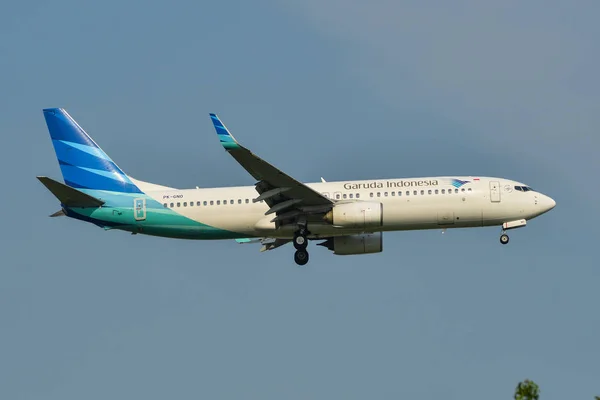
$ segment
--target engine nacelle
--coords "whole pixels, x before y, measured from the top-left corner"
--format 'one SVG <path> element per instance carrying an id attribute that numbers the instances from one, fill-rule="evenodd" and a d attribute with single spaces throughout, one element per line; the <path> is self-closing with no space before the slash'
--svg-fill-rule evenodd
<path id="1" fill-rule="evenodd" d="M 328 239 L 326 242 L 319 244 L 326 247 L 337 255 L 351 255 L 362 254 L 377 253 L 382 251 L 382 232 L 376 232 L 374 233 L 369 233 L 344 236 L 338 236 Z"/>
<path id="2" fill-rule="evenodd" d="M 350 203 L 344 203 L 335 205 L 332 210 L 327 213 L 324 218 L 326 221 L 336 226 L 347 228 L 360 228 L 358 229 L 378 227 L 382 226 L 383 220 L 383 205 L 378 202 L 354 202 Z"/>

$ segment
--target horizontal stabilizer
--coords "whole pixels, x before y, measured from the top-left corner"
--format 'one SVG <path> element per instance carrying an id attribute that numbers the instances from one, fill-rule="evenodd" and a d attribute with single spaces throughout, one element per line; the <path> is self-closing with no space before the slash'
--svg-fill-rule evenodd
<path id="1" fill-rule="evenodd" d="M 50 215 L 50 217 L 55 217 L 66 216 L 65 212 L 62 209 Z"/>
<path id="2" fill-rule="evenodd" d="M 105 202 L 71 187 L 47 177 L 41 176 L 36 177 L 63 205 L 70 207 L 101 207 Z"/>

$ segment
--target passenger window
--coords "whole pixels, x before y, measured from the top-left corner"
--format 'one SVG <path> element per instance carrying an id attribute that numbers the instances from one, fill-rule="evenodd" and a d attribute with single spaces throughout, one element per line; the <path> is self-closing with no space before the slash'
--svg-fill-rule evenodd
<path id="1" fill-rule="evenodd" d="M 381 197 L 381 192 L 377 192 L 377 197 Z"/>
<path id="2" fill-rule="evenodd" d="M 414 194 L 416 196 L 418 193 L 417 189 L 416 191 L 415 189 L 413 192 L 413 196 Z"/>
<path id="3" fill-rule="evenodd" d="M 344 193 L 343 196 L 344 200 L 345 199 L 347 198 L 347 194 Z"/>
<path id="4" fill-rule="evenodd" d="M 384 192 L 384 196 L 387 197 L 388 196 L 388 192 Z"/>
<path id="5" fill-rule="evenodd" d="M 173 208 L 174 207 L 174 203 L 170 203 L 170 207 Z"/>
<path id="6" fill-rule="evenodd" d="M 455 193 L 458 193 L 458 189 L 455 189 Z"/>
<path id="7" fill-rule="evenodd" d="M 238 199 L 238 204 L 242 204 L 242 200 L 240 199 Z"/>
<path id="8" fill-rule="evenodd" d="M 422 195 L 426 194 L 425 193 L 424 189 L 423 191 L 422 189 L 420 193 L 422 194 L 420 195 Z"/>
<path id="9" fill-rule="evenodd" d="M 445 194 L 445 189 L 441 189 L 441 194 Z"/>
<path id="10" fill-rule="evenodd" d="M 398 196 L 402 196 L 402 192 L 400 190 L 398 193 Z"/>
<path id="11" fill-rule="evenodd" d="M 217 200 L 216 204 L 219 205 L 220 205 L 220 200 Z"/>
<path id="12" fill-rule="evenodd" d="M 435 194 L 439 194 L 439 190 L 437 188 L 435 191 Z"/>
<path id="13" fill-rule="evenodd" d="M 428 194 L 431 195 L 432 194 L 432 190 L 428 190 Z"/>
<path id="14" fill-rule="evenodd" d="M 232 198 L 230 201 L 230 204 L 234 205 L 232 204 L 234 204 L 234 200 Z"/>
<path id="15" fill-rule="evenodd" d="M 349 198 L 353 199 L 351 198 L 353 198 L 353 194 L 351 192 L 349 195 Z"/>
<path id="16" fill-rule="evenodd" d="M 340 194 L 339 193 L 335 195 L 336 199 L 340 199 Z"/>
<path id="17" fill-rule="evenodd" d="M 223 205 L 227 205 L 227 200 L 223 200 Z"/>
<path id="18" fill-rule="evenodd" d="M 468 188 L 468 191 L 471 192 L 472 190 L 472 188 Z"/>
<path id="19" fill-rule="evenodd" d="M 405 195 L 406 193 L 406 196 L 409 196 L 410 195 L 410 191 L 406 191 Z"/>
<path id="20" fill-rule="evenodd" d="M 245 203 L 248 204 L 249 203 L 249 199 L 245 199 Z"/>
<path id="21" fill-rule="evenodd" d="M 199 201 L 198 200 L 196 205 L 198 206 L 201 206 L 201 202 Z M 206 206 L 206 201 L 205 204 Z"/>
<path id="22" fill-rule="evenodd" d="M 395 192 L 391 192 L 391 196 L 395 196 Z"/>
<path id="23" fill-rule="evenodd" d="M 211 206 L 214 205 L 214 201 L 211 200 L 210 203 Z"/>
<path id="24" fill-rule="evenodd" d="M 374 194 L 372 191 L 370 194 L 371 199 L 373 196 L 374 198 Z"/>
<path id="25" fill-rule="evenodd" d="M 192 202 L 194 201 L 190 202 L 190 207 L 194 206 L 194 202 Z"/>
<path id="26" fill-rule="evenodd" d="M 464 192 L 465 192 L 465 188 L 462 188 L 461 191 Z"/>
<path id="27" fill-rule="evenodd" d="M 167 208 L 168 204 L 167 206 L 167 203 L 165 203 L 163 204 L 164 208 Z"/>
<path id="28" fill-rule="evenodd" d="M 357 199 L 360 198 L 360 193 L 357 193 L 356 196 Z"/>
<path id="29" fill-rule="evenodd" d="M 181 205 L 181 204 L 179 201 L 177 204 L 177 207 L 180 207 Z"/>
<path id="30" fill-rule="evenodd" d="M 205 206 L 207 206 L 207 201 L 204 201 L 203 204 Z"/>

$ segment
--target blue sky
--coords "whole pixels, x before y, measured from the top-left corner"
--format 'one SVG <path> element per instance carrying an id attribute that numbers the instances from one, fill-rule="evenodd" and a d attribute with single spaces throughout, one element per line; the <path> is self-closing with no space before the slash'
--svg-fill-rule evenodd
<path id="1" fill-rule="evenodd" d="M 60 0 L 6 4 L 0 16 L 0 131 L 5 139 L 0 164 L 4 173 L 4 228 L 0 233 L 0 397 L 13 399 L 200 398 L 288 399 L 383 398 L 509 399 L 518 380 L 529 378 L 540 383 L 544 400 L 589 398 L 600 393 L 598 286 L 600 277 L 597 255 L 599 140 L 600 112 L 597 1 L 455 2 L 305 0 L 301 1 L 209 2 L 86 3 Z M 247 185 L 254 182 L 220 147 L 207 113 L 216 111 L 239 140 L 265 159 L 302 181 L 341 180 L 441 175 L 489 175 L 518 179 L 556 199 L 556 209 L 513 233 L 508 247 L 498 244 L 499 229 L 386 233 L 383 254 L 340 258 L 314 246 L 308 268 L 295 267 L 290 247 L 259 255 L 258 247 L 237 245 L 234 241 L 208 242 L 180 241 L 108 232 L 68 218 L 47 218 L 59 206 L 34 176 L 61 177 L 40 109 L 64 106 L 125 171 L 136 178 L 176 187 Z"/>

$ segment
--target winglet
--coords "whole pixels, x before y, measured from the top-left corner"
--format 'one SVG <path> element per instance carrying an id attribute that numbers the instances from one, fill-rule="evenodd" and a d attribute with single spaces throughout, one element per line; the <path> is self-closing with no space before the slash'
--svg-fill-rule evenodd
<path id="1" fill-rule="evenodd" d="M 211 113 L 210 116 L 219 138 L 221 145 L 227 150 L 237 149 L 241 147 L 235 138 L 231 134 L 225 126 L 221 121 L 216 114 Z"/>

